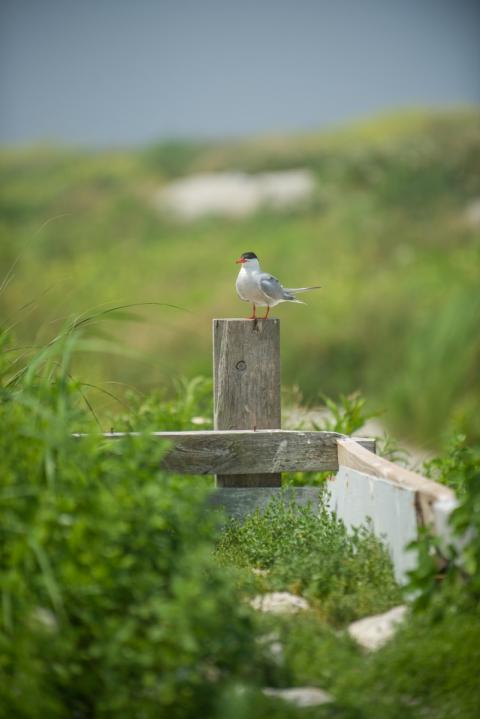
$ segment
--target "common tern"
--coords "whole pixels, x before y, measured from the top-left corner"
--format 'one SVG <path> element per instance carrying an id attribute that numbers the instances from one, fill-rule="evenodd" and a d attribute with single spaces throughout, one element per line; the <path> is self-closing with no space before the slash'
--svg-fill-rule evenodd
<path id="1" fill-rule="evenodd" d="M 256 306 L 268 307 L 263 319 L 267 319 L 271 307 L 283 302 L 292 302 L 306 304 L 296 298 L 294 294 L 320 288 L 320 286 L 297 288 L 284 288 L 277 278 L 266 272 L 262 272 L 256 254 L 252 252 L 245 252 L 235 262 L 242 265 L 236 281 L 236 291 L 241 300 L 253 303 L 252 315 L 247 319 L 256 319 Z"/>

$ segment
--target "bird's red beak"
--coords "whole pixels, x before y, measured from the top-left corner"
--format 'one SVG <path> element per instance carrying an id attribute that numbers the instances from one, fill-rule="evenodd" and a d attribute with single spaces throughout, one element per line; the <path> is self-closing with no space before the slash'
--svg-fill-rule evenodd
<path id="1" fill-rule="evenodd" d="M 235 261 L 238 264 L 242 264 L 246 262 L 247 260 L 244 258 L 240 258 Z"/>

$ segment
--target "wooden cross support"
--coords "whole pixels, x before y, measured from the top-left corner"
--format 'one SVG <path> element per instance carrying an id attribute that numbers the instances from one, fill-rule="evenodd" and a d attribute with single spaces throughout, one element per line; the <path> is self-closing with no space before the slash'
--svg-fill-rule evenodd
<path id="1" fill-rule="evenodd" d="M 337 442 L 346 438 L 337 432 L 273 430 L 265 430 L 253 431 L 244 430 L 240 431 L 206 431 L 156 432 L 150 434 L 152 441 L 166 441 L 169 445 L 161 466 L 167 470 L 181 474 L 219 474 L 226 477 L 270 475 L 274 473 L 301 471 L 306 472 L 337 471 L 339 467 Z M 373 452 L 375 451 L 375 439 L 355 438 L 355 443 Z M 102 435 L 105 439 L 116 440 L 140 434 L 133 432 L 128 433 L 106 433 Z M 87 435 L 76 434 L 75 437 L 80 438 Z"/>
<path id="2" fill-rule="evenodd" d="M 278 319 L 258 320 L 236 319 L 213 319 L 214 406 L 214 430 L 252 430 L 281 429 L 280 349 L 280 323 Z M 266 473 L 217 474 L 216 480 L 219 487 L 268 487 L 281 485 L 281 473 L 277 471 Z"/>

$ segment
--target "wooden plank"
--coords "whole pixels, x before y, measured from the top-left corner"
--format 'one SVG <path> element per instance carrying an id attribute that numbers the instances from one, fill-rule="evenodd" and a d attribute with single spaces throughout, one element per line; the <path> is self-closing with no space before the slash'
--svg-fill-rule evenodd
<path id="1" fill-rule="evenodd" d="M 258 320 L 234 319 L 213 319 L 214 407 L 214 428 L 218 430 L 244 430 L 277 429 L 281 427 L 280 350 L 280 323 L 278 319 Z M 266 474 L 257 472 L 247 475 L 239 470 L 234 474 L 222 472 L 217 475 L 217 485 L 233 487 L 258 486 L 281 486 L 281 477 L 279 471 Z"/>
<path id="2" fill-rule="evenodd" d="M 418 523 L 426 525 L 434 524 L 435 520 L 434 504 L 438 502 L 452 502 L 455 497 L 454 492 L 449 488 L 386 460 L 371 453 L 350 438 L 344 438 L 338 439 L 338 461 L 340 466 L 345 466 L 371 476 L 382 478 L 398 486 L 409 488 L 416 493 L 416 506 Z"/>
<path id="3" fill-rule="evenodd" d="M 279 498 L 285 504 L 292 501 L 302 506 L 310 503 L 314 506 L 318 506 L 321 489 L 317 487 L 291 487 L 287 490 L 275 487 L 232 488 L 217 488 L 208 499 L 209 506 L 214 509 L 222 509 L 228 517 L 239 520 L 243 519 L 249 514 L 258 510 L 262 512 L 273 498 Z"/>
<path id="4" fill-rule="evenodd" d="M 164 468 L 182 474 L 220 474 L 227 475 L 269 473 L 300 471 L 307 472 L 334 471 L 338 470 L 337 449 L 337 441 L 345 436 L 334 432 L 297 431 L 283 430 L 262 430 L 257 431 L 241 430 L 229 431 L 154 432 L 150 436 L 155 440 L 165 440 L 172 444 L 164 460 Z M 118 440 L 128 436 L 139 436 L 140 433 L 107 433 L 99 436 L 108 439 Z M 358 438 L 354 441 L 372 452 L 375 448 L 375 440 Z M 76 437 L 86 436 L 77 434 Z"/>

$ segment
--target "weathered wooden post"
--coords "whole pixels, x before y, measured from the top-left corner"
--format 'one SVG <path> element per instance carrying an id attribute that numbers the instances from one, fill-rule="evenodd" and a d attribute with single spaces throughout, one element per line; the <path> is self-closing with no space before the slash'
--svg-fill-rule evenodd
<path id="1" fill-rule="evenodd" d="M 258 320 L 236 319 L 213 319 L 214 406 L 214 430 L 236 430 L 281 429 L 280 354 L 280 323 L 279 319 Z M 228 475 L 217 475 L 217 487 L 264 487 L 281 486 L 281 474 L 276 474 Z"/>

